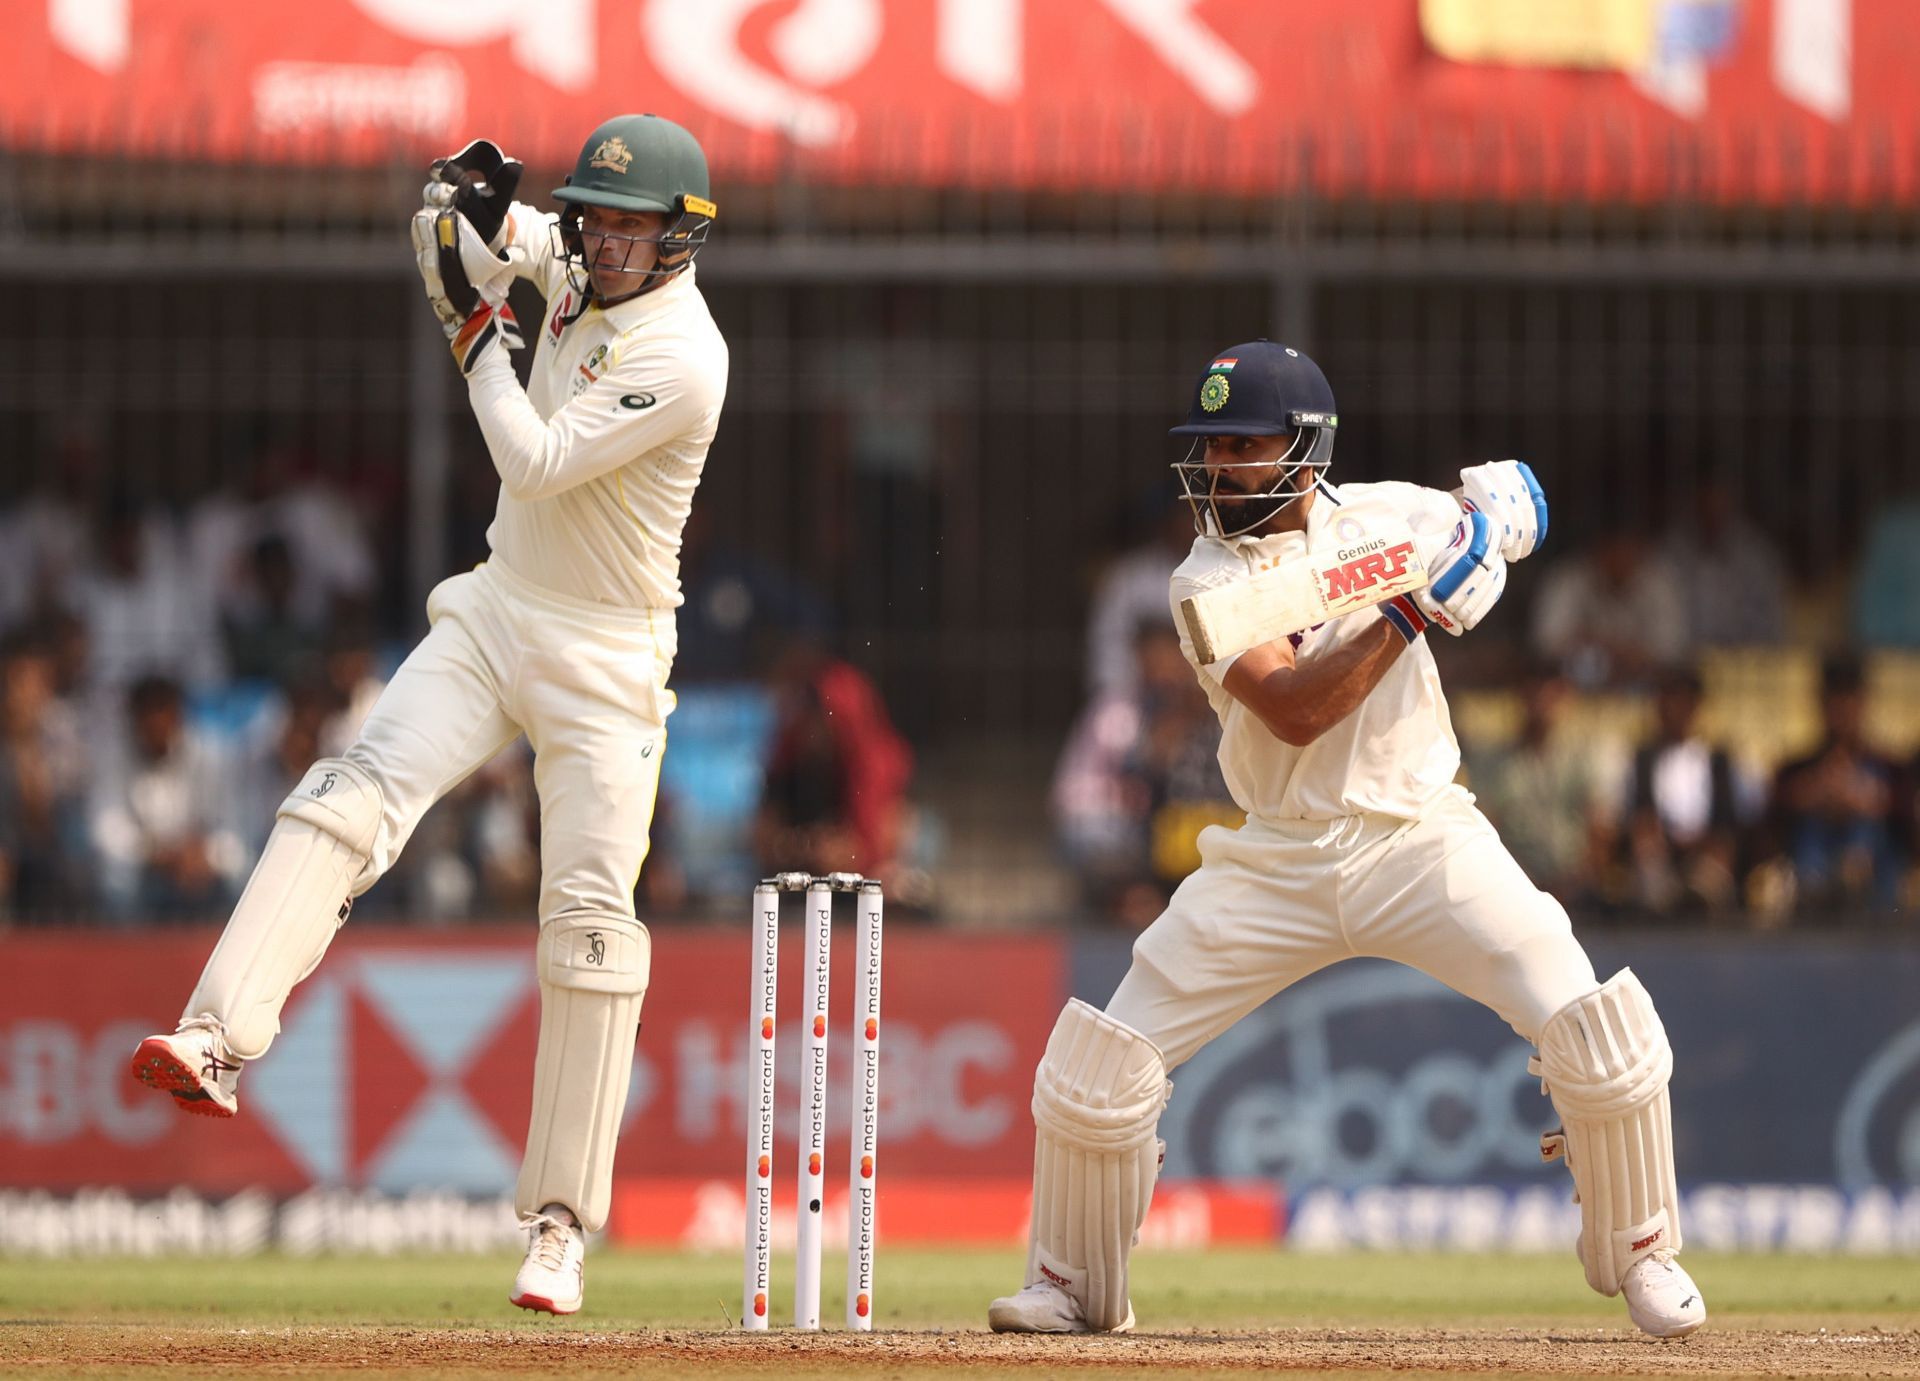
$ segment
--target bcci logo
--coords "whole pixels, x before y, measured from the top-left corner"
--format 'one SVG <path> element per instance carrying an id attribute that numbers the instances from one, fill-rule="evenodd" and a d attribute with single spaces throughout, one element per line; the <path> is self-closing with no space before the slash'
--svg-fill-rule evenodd
<path id="1" fill-rule="evenodd" d="M 1227 402 L 1230 395 L 1230 382 L 1224 374 L 1215 373 L 1209 375 L 1202 385 L 1199 396 L 1202 408 L 1210 413 L 1219 411 Z"/>
<path id="2" fill-rule="evenodd" d="M 622 138 L 616 136 L 604 140 L 596 149 L 590 160 L 590 167 L 604 169 L 624 175 L 628 171 L 634 156 Z"/>

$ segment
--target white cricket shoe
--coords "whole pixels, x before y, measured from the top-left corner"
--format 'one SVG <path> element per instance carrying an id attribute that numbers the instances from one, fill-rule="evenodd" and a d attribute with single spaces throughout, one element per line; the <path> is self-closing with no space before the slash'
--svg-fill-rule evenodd
<path id="1" fill-rule="evenodd" d="M 227 1046 L 222 1023 L 211 1016 L 184 1018 L 174 1034 L 149 1036 L 135 1049 L 130 1072 L 141 1082 L 171 1094 L 180 1109 L 191 1114 L 229 1119 L 237 1114 L 237 1081 L 242 1062 Z"/>
<path id="2" fill-rule="evenodd" d="M 519 1307 L 560 1315 L 576 1313 L 582 1306 L 584 1286 L 584 1234 L 572 1213 L 559 1203 L 547 1204 L 540 1213 L 528 1216 L 522 1223 L 532 1231 L 528 1252 L 516 1276 L 509 1302 Z"/>
<path id="3" fill-rule="evenodd" d="M 1055 1333 L 1087 1333 L 1092 1332 L 1079 1301 L 1067 1292 L 1049 1281 L 1043 1280 L 1025 1287 L 1013 1295 L 996 1299 L 989 1305 L 989 1323 L 994 1332 Z M 1112 1332 L 1123 1333 L 1131 1331 L 1136 1323 L 1130 1303 L 1127 1316 Z"/>
<path id="4" fill-rule="evenodd" d="M 1673 1251 L 1655 1251 L 1638 1261 L 1628 1272 L 1622 1284 L 1630 1318 L 1637 1327 L 1655 1337 L 1680 1337 L 1693 1332 L 1706 1321 L 1706 1308 L 1698 1288 L 1685 1270 L 1678 1265 Z"/>

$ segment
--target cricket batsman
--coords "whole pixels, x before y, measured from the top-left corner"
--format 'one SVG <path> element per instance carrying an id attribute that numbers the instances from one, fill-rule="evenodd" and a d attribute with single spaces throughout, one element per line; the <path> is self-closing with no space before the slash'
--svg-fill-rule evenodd
<path id="1" fill-rule="evenodd" d="M 652 114 L 613 118 L 588 135 L 552 215 L 512 200 L 523 167 L 483 140 L 434 165 L 411 231 L 428 298 L 447 334 L 501 487 L 485 564 L 441 583 L 428 597 L 429 632 L 401 666 L 344 756 L 316 761 L 279 808 L 275 827 L 175 1031 L 140 1043 L 132 1072 L 194 1114 L 234 1117 L 242 1067 L 267 1053 L 291 988 L 315 969 L 355 898 L 391 867 L 426 810 L 520 733 L 531 743 L 540 809 L 542 871 L 535 962 L 542 1005 L 530 1124 L 515 1202 L 532 1242 L 511 1290 L 513 1304 L 562 1315 L 582 1307 L 584 1236 L 607 1219 L 615 1148 L 650 969 L 650 933 L 634 916 L 633 890 L 648 847 L 671 695 L 680 538 L 725 398 L 729 354 L 697 286 L 693 261 L 716 214 L 703 150 L 686 129 Z M 523 343 L 506 297 L 514 277 L 530 280 L 545 300 L 529 386 L 519 384 L 509 353 Z"/>
<path id="2" fill-rule="evenodd" d="M 1182 601 L 1302 553 L 1356 546 L 1376 521 L 1410 526 L 1430 580 L 1424 588 L 1203 664 L 1184 626 L 1181 644 L 1223 727 L 1218 759 L 1245 824 L 1204 829 L 1198 841 L 1202 862 L 1134 945 L 1131 967 L 1103 1011 L 1075 998 L 1060 1015 L 1036 1074 L 1033 1215 L 1025 1287 L 989 1306 L 995 1331 L 1121 1332 L 1135 1323 L 1127 1288 L 1129 1252 L 1148 1209 L 1162 1150 L 1155 1127 L 1173 1089 L 1167 1075 L 1242 1017 L 1297 980 L 1351 956 L 1378 956 L 1415 967 L 1490 1008 L 1538 1050 L 1536 1066 L 1563 1126 L 1541 1138 L 1544 1157 L 1566 1159 L 1583 1216 L 1577 1251 L 1590 1286 L 1606 1296 L 1624 1294 L 1631 1321 L 1655 1337 L 1686 1335 L 1706 1320 L 1700 1292 L 1674 1258 L 1681 1246 L 1668 1093 L 1673 1056 L 1649 995 L 1629 969 L 1600 984 L 1561 904 L 1532 884 L 1454 778 L 1461 761 L 1427 636 L 1471 631 L 1503 593 L 1506 563 L 1529 556 L 1547 532 L 1548 505 L 1528 466 L 1510 460 L 1464 469 L 1459 497 L 1403 482 L 1335 486 L 1327 480 L 1339 418 L 1323 372 L 1300 352 L 1262 339 L 1221 352 L 1201 376 L 1179 435 L 1196 439 L 1178 471 L 1200 535 L 1171 581 L 1177 625 Z"/>

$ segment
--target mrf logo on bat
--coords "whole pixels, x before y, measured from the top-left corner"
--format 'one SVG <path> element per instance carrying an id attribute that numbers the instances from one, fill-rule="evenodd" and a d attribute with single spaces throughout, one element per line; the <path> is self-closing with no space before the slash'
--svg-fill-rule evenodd
<path id="1" fill-rule="evenodd" d="M 1391 544 L 1383 538 L 1335 552 L 1336 565 L 1322 571 L 1326 598 L 1330 606 L 1341 600 L 1363 595 L 1385 582 L 1395 581 L 1405 576 L 1415 549 L 1411 541 Z"/>

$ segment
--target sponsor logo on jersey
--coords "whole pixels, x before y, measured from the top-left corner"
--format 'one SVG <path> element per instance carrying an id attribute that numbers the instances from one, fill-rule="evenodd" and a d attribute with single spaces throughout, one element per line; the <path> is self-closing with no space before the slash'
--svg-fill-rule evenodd
<path id="1" fill-rule="evenodd" d="M 548 328 L 551 338 L 556 341 L 560 338 L 573 310 L 574 298 L 572 291 L 564 293 L 558 305 L 550 317 Z"/>
<path id="2" fill-rule="evenodd" d="M 1390 547 L 1382 540 L 1362 546 L 1338 551 L 1335 559 L 1341 563 L 1323 571 L 1327 599 L 1331 601 L 1360 593 L 1384 582 L 1394 580 L 1405 574 L 1414 551 L 1414 543 L 1406 542 Z"/>
<path id="3" fill-rule="evenodd" d="M 643 392 L 624 394 L 619 400 L 620 407 L 631 410 L 643 410 L 654 406 L 657 400 L 654 394 Z"/>

